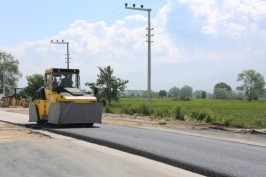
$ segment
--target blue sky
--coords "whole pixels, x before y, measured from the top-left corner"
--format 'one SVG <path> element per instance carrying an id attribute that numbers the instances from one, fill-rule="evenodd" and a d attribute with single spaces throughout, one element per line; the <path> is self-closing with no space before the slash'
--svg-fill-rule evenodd
<path id="1" fill-rule="evenodd" d="M 215 84 L 219 82 L 227 82 L 233 89 L 240 84 L 236 80 L 238 73 L 250 69 L 254 69 L 266 77 L 266 2 L 262 0 L 151 0 L 118 0 L 108 1 L 100 0 L 96 1 L 80 0 L 73 1 L 67 0 L 47 0 L 42 2 L 30 0 L 20 1 L 11 0 L 1 2 L 0 21 L 0 49 L 13 54 L 19 61 L 23 77 L 18 84 L 21 88 L 27 85 L 26 76 L 36 73 L 42 74 L 46 68 L 55 67 L 66 67 L 65 59 L 66 46 L 50 44 L 51 39 L 70 41 L 71 68 L 79 68 L 81 72 L 81 86 L 85 89 L 84 82 L 95 82 L 98 72 L 97 66 L 105 67 L 109 65 L 113 67 L 115 75 L 123 79 L 129 80 L 128 89 L 147 89 L 147 49 L 146 36 L 147 16 L 146 12 L 127 10 L 123 7 L 126 2 L 130 6 L 134 3 L 138 6 L 142 4 L 148 8 L 152 8 L 152 24 L 154 36 L 152 46 L 152 89 L 156 91 L 163 89 L 168 90 L 174 86 L 181 87 L 185 85 L 192 86 L 194 90 L 201 90 L 212 91 Z"/>

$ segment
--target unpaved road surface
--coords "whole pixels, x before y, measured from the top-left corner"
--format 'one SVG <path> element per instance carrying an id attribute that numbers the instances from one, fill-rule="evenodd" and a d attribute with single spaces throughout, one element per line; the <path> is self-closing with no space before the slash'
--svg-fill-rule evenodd
<path id="1" fill-rule="evenodd" d="M 3 122 L 0 122 L 0 143 L 9 143 L 17 141 L 33 140 L 38 139 L 46 139 L 50 136 L 43 135 L 45 134 L 38 133 L 24 127 L 11 124 Z"/>
<path id="2" fill-rule="evenodd" d="M 29 129 L 21 126 L 0 122 L 0 177 L 20 177 L 24 176 L 31 177 L 45 177 L 49 176 L 58 177 L 86 177 L 90 176 L 95 177 L 104 177 L 102 176 L 115 177 L 125 176 L 129 177 L 144 176 L 148 177 L 152 176 L 157 177 L 166 177 L 179 176 L 196 177 L 201 175 L 199 175 L 189 172 L 158 162 L 105 147 L 66 137 L 57 135 L 45 131 L 46 136 L 41 132 L 32 131 Z"/>

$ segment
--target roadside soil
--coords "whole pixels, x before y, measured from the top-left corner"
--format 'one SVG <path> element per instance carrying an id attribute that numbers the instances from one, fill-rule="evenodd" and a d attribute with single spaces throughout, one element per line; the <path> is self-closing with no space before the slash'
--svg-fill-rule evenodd
<path id="1" fill-rule="evenodd" d="M 144 128 L 157 129 L 165 129 L 194 130 L 206 130 L 210 129 L 211 130 L 215 129 L 227 131 L 231 132 L 236 133 L 266 134 L 266 130 L 264 129 L 242 129 L 231 127 L 225 127 L 225 126 L 209 124 L 204 122 L 198 121 L 194 119 L 187 117 L 186 116 L 184 121 L 178 120 L 151 119 L 151 118 L 146 116 L 146 117 L 136 115 L 116 114 L 103 113 L 102 120 L 104 124 L 117 125 L 121 126 L 136 127 Z M 12 112 L 26 114 L 30 113 L 28 108 L 16 107 L 14 107 L 4 108 L 0 107 L 1 112 L 2 111 Z"/>
<path id="2" fill-rule="evenodd" d="M 0 143 L 7 142 L 19 141 L 24 140 L 42 139 L 45 138 L 45 139 L 49 138 L 49 136 L 36 132 L 31 131 L 31 129 L 17 125 L 15 125 L 10 123 L 0 122 Z"/>

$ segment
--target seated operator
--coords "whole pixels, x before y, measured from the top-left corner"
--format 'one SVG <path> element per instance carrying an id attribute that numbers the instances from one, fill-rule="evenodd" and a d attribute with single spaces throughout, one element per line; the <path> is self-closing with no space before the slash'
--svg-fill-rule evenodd
<path id="1" fill-rule="evenodd" d="M 72 82 L 71 78 L 68 77 L 70 76 L 64 76 L 66 77 L 61 80 L 60 86 L 67 87 L 72 87 L 73 82 Z"/>
<path id="2" fill-rule="evenodd" d="M 56 77 L 54 77 L 52 84 L 53 88 L 54 87 L 58 86 L 58 83 Z"/>

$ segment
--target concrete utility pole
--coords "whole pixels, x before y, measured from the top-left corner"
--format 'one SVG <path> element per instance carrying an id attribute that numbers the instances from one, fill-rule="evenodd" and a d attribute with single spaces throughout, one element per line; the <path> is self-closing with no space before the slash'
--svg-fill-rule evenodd
<path id="1" fill-rule="evenodd" d="M 67 69 L 69 69 L 69 65 L 70 61 L 68 60 L 70 60 L 69 47 L 69 42 L 63 41 L 65 40 L 60 41 L 56 40 L 56 41 L 51 40 L 51 43 L 54 44 L 66 44 L 67 46 L 67 52 L 66 56 L 67 62 Z"/>
<path id="2" fill-rule="evenodd" d="M 5 84 L 6 80 L 5 76 L 6 70 L 6 64 L 5 57 L 6 56 L 2 57 L 2 53 L 0 51 L 0 61 L 2 58 L 3 62 L 3 89 L 2 87 L 3 91 L 3 95 L 5 96 Z"/>
<path id="3" fill-rule="evenodd" d="M 151 41 L 152 43 L 151 39 L 152 38 L 150 37 L 154 35 L 151 35 L 151 31 L 152 30 L 154 29 L 150 27 L 150 13 L 152 9 L 146 8 L 145 9 L 143 5 L 139 6 L 141 7 L 139 8 L 134 7 L 137 5 L 133 4 L 133 7 L 128 7 L 128 5 L 129 4 L 125 3 L 125 8 L 128 9 L 134 10 L 147 11 L 148 13 L 148 27 L 146 29 L 148 30 L 148 34 L 145 35 L 148 37 L 148 38 L 146 42 L 148 43 L 148 85 L 147 94 L 149 106 L 150 108 L 151 100 Z"/>

